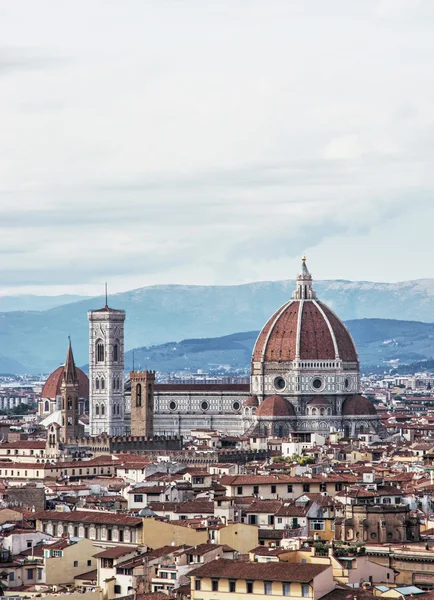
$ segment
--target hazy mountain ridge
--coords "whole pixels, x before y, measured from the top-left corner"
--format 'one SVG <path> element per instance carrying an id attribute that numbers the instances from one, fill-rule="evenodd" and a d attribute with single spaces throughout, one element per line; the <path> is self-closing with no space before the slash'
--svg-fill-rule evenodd
<path id="1" fill-rule="evenodd" d="M 109 296 L 109 305 L 127 310 L 126 335 L 126 349 L 190 338 L 213 338 L 231 334 L 235 331 L 251 331 L 260 329 L 275 310 L 290 298 L 295 285 L 293 279 L 228 286 L 206 286 L 162 285 L 141 288 Z M 78 365 L 88 363 L 88 332 L 87 311 L 104 306 L 105 298 L 90 298 L 40 311 L 0 312 L 0 353 L 23 364 L 28 372 L 50 371 L 63 362 L 67 344 L 67 337 L 70 333 Z M 379 318 L 426 321 L 434 321 L 434 278 L 397 283 L 356 282 L 335 280 L 313 282 L 319 298 L 330 306 L 342 319 Z"/>
<path id="2" fill-rule="evenodd" d="M 68 304 L 82 300 L 86 300 L 87 296 L 66 294 L 54 296 L 46 296 L 27 294 L 21 295 L 10 295 L 0 296 L 0 312 L 33 311 L 42 311 L 50 309 L 54 307 Z"/>

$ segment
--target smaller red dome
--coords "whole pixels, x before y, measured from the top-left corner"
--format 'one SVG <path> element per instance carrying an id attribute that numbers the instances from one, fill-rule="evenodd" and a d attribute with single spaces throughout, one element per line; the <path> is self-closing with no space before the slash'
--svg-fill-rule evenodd
<path id="1" fill-rule="evenodd" d="M 243 405 L 246 407 L 249 406 L 254 407 L 258 407 L 259 405 L 258 397 L 255 395 L 249 396 L 246 400 Z"/>
<path id="2" fill-rule="evenodd" d="M 349 398 L 345 401 L 343 406 L 342 413 L 345 416 L 376 416 L 377 412 L 373 404 L 365 397 L 359 394 L 355 394 Z"/>
<path id="3" fill-rule="evenodd" d="M 256 412 L 256 416 L 263 417 L 295 417 L 295 411 L 293 405 L 289 402 L 283 397 L 278 395 L 274 395 L 265 399 L 260 405 Z"/>
<path id="4" fill-rule="evenodd" d="M 49 376 L 44 385 L 41 394 L 41 398 L 54 399 L 61 394 L 61 387 L 64 370 L 64 366 L 60 366 Z M 79 385 L 78 392 L 79 398 L 89 399 L 89 380 L 87 376 L 83 371 L 76 367 L 76 369 Z"/>
<path id="5" fill-rule="evenodd" d="M 323 396 L 314 396 L 307 404 L 307 405 L 312 406 L 327 406 L 331 403 Z"/>

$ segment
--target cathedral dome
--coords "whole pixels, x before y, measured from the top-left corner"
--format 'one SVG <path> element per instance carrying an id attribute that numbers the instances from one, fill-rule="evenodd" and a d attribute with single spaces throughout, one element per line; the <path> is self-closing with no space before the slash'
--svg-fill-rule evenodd
<path id="1" fill-rule="evenodd" d="M 355 346 L 350 333 L 340 319 L 323 303 L 316 299 L 316 295 L 312 288 L 312 278 L 307 268 L 304 257 L 302 265 L 302 272 L 297 278 L 297 287 L 291 299 L 274 313 L 260 333 L 255 345 L 252 358 L 253 362 L 290 362 L 295 360 L 304 361 L 328 361 L 323 366 L 333 368 L 334 364 L 328 362 L 337 360 L 345 362 L 359 363 Z"/>
<path id="2" fill-rule="evenodd" d="M 48 399 L 54 399 L 61 394 L 61 387 L 65 366 L 60 366 L 48 377 L 42 389 L 41 398 Z M 89 380 L 87 376 L 83 371 L 76 367 L 76 371 L 79 383 L 78 394 L 80 398 L 89 399 Z"/>
<path id="3" fill-rule="evenodd" d="M 295 417 L 295 412 L 294 408 L 291 403 L 287 401 L 284 397 L 278 395 L 274 395 L 268 397 L 262 402 L 257 410 L 256 415 L 258 417 Z"/>
<path id="4" fill-rule="evenodd" d="M 343 416 L 377 416 L 377 412 L 373 404 L 365 397 L 359 394 L 355 394 L 346 400 L 343 405 L 342 412 Z"/>

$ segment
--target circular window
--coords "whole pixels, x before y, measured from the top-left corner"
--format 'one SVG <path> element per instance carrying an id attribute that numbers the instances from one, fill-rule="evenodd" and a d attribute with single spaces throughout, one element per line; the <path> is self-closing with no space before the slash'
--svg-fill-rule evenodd
<path id="1" fill-rule="evenodd" d="M 238 411 L 240 408 L 240 403 L 236 401 L 233 404 L 233 410 Z"/>
<path id="2" fill-rule="evenodd" d="M 176 402 L 175 401 L 171 401 L 169 405 L 170 410 L 176 410 L 177 406 Z"/>
<path id="3" fill-rule="evenodd" d="M 274 381 L 275 388 L 279 390 L 283 390 L 286 386 L 286 383 L 284 378 L 280 377 L 276 377 Z"/>
<path id="4" fill-rule="evenodd" d="M 350 386 L 350 382 L 348 378 L 346 378 L 345 381 L 345 387 L 347 390 Z"/>
<path id="5" fill-rule="evenodd" d="M 393 535 L 390 531 L 388 534 L 387 532 L 387 539 L 392 539 Z"/>
<path id="6" fill-rule="evenodd" d="M 376 534 L 377 533 L 371 533 L 370 536 L 371 539 L 375 539 L 377 537 Z"/>
<path id="7" fill-rule="evenodd" d="M 203 401 L 201 404 L 201 409 L 205 411 L 208 410 L 209 406 L 208 402 L 207 401 Z"/>
<path id="8" fill-rule="evenodd" d="M 321 388 L 323 384 L 322 380 L 319 378 L 315 378 L 312 382 L 312 387 L 317 390 Z"/>

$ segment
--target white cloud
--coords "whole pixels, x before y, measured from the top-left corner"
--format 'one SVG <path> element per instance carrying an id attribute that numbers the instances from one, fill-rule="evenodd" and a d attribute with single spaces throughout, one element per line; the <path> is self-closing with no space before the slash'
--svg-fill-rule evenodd
<path id="1" fill-rule="evenodd" d="M 35 291 L 97 291 L 107 277 L 116 290 L 161 282 L 220 283 L 293 276 L 301 252 L 310 250 L 315 262 L 311 267 L 319 277 L 366 278 L 367 267 L 359 248 L 369 239 L 369 248 L 386 245 L 392 261 L 370 261 L 369 279 L 388 280 L 430 275 L 426 265 L 434 259 L 429 237 L 405 226 L 418 214 L 424 229 L 432 202 L 434 138 L 433 68 L 432 3 L 371 1 L 356 3 L 338 0 L 303 3 L 287 0 L 213 3 L 207 0 L 102 2 L 26 1 L 1 5 L 0 24 L 1 137 L 0 148 L 0 293 L 20 288 Z M 414 271 L 415 255 L 427 257 Z M 394 234 L 406 230 L 405 243 Z"/>

